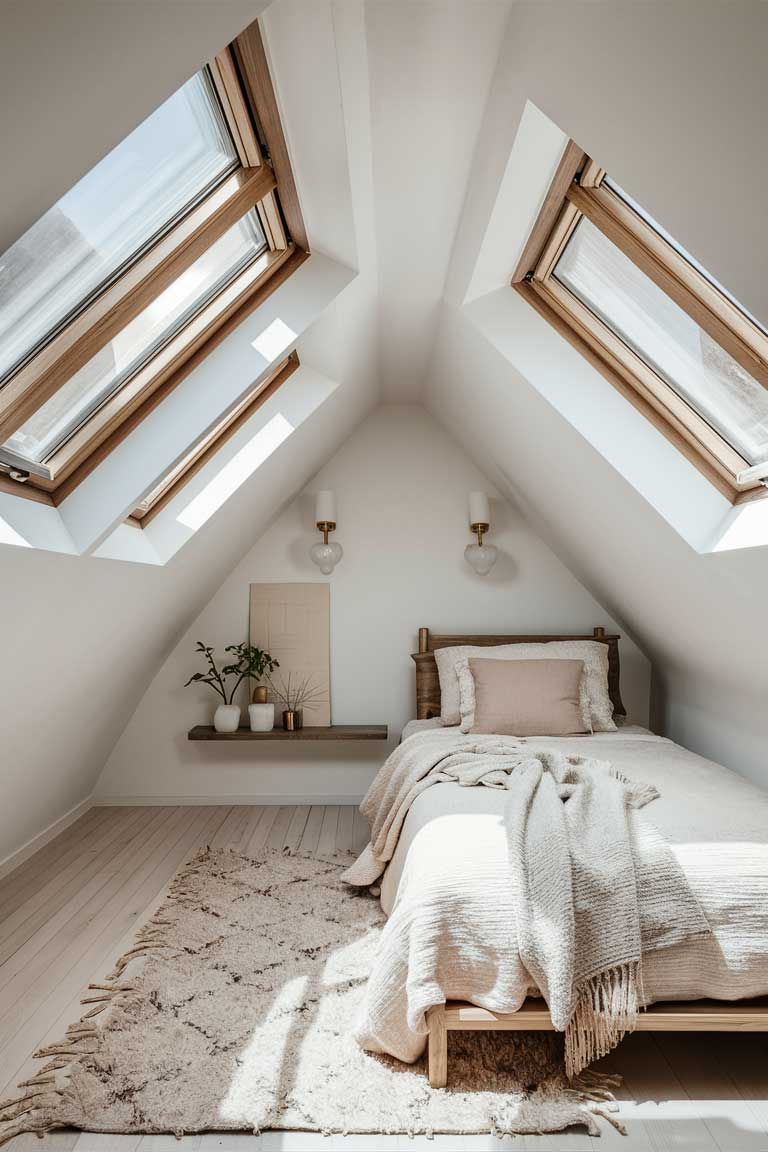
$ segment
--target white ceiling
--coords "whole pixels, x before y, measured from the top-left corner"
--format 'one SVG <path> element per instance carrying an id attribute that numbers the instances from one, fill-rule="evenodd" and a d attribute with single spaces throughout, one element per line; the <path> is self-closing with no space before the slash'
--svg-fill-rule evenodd
<path id="1" fill-rule="evenodd" d="M 530 99 L 593 154 L 766 322 L 764 189 L 768 184 L 768 154 L 763 147 L 768 5 L 750 0 L 660 0 L 639 5 L 621 0 L 517 0 L 275 0 L 265 14 L 271 61 L 313 248 L 355 265 L 359 275 L 307 341 L 316 367 L 343 380 L 331 399 L 164 569 L 0 546 L 4 656 L 0 669 L 6 785 L 16 796 L 12 821 L 0 830 L 0 852 L 34 833 L 87 792 L 155 669 L 184 629 L 275 515 L 325 462 L 380 396 L 423 402 L 522 508 L 591 591 L 656 659 L 660 702 L 672 728 L 698 746 L 735 748 L 730 762 L 755 773 L 768 728 L 760 710 L 742 706 L 768 689 L 762 595 L 768 564 L 766 549 L 716 556 L 698 556 L 542 396 L 539 390 L 468 325 L 462 310 L 525 102 Z M 5 0 L 0 48 L 0 102 L 13 110 L 0 129 L 4 182 L 0 219 L 0 250 L 194 70 L 266 6 L 259 0 L 135 0 L 129 3 Z M 308 144 L 329 132 L 328 170 L 339 174 L 339 195 L 312 196 L 320 162 Z M 557 351 L 557 336 L 541 332 L 542 357 Z"/>
<path id="2" fill-rule="evenodd" d="M 506 0 L 471 2 L 456 0 L 401 2 L 370 0 L 365 7 L 370 79 L 370 124 L 379 269 L 379 320 L 381 381 L 387 397 L 402 399 L 417 398 L 434 339 L 449 260 L 471 168 L 474 149 L 509 12 Z"/>

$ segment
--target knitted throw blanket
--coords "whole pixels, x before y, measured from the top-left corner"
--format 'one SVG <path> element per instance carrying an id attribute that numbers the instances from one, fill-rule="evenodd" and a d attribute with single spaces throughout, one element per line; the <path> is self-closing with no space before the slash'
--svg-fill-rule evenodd
<path id="1" fill-rule="evenodd" d="M 395 849 L 402 824 L 413 801 L 426 788 L 444 781 L 506 789 L 505 826 L 514 884 L 519 953 L 523 963 L 547 1002 L 554 1028 L 565 1033 L 566 1071 L 570 1077 L 617 1045 L 625 1033 L 633 1029 L 642 1003 L 642 953 L 710 934 L 709 926 L 676 858 L 661 835 L 637 811 L 659 795 L 653 786 L 635 784 L 604 762 L 527 749 L 523 739 L 479 736 L 446 746 L 445 742 L 426 733 L 409 739 L 393 752 L 378 774 L 360 808 L 372 824 L 372 841 L 343 877 L 351 885 L 370 885 L 382 874 Z"/>

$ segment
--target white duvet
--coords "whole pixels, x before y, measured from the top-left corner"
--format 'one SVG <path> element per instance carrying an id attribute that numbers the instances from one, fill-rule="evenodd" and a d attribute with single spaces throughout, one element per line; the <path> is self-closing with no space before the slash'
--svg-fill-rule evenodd
<path id="1" fill-rule="evenodd" d="M 426 1042 L 426 1009 L 447 999 L 469 1000 L 496 1011 L 514 1012 L 534 988 L 517 952 L 513 885 L 501 816 L 506 796 L 496 790 L 439 783 L 423 792 L 410 807 L 392 860 L 382 880 L 381 903 L 389 917 L 357 1036 L 364 1046 L 411 1062 L 419 1056 Z M 729 1000 L 768 994 L 768 795 L 739 776 L 642 729 L 625 727 L 617 732 L 577 738 L 529 738 L 525 743 L 610 760 L 635 781 L 653 783 L 661 795 L 643 811 L 669 841 L 712 927 L 712 937 L 649 954 L 642 970 L 646 997 L 651 1001 L 708 997 Z M 403 739 L 440 723 L 428 721 L 409 724 Z M 456 728 L 442 729 L 446 742 L 462 739 Z"/>

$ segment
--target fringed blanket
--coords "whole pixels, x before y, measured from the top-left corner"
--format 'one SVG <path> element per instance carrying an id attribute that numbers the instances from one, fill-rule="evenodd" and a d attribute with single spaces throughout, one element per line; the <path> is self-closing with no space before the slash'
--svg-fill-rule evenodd
<path id="1" fill-rule="evenodd" d="M 642 957 L 645 952 L 707 935 L 710 929 L 679 865 L 661 835 L 637 811 L 658 795 L 653 786 L 635 784 L 605 762 L 527 748 L 524 739 L 474 736 L 448 745 L 437 734 L 426 733 L 412 737 L 395 750 L 378 774 L 360 808 L 372 824 L 372 842 L 343 878 L 353 886 L 375 883 L 392 856 L 408 808 L 422 791 L 442 781 L 507 789 L 504 819 L 520 961 L 547 1002 L 555 1029 L 565 1032 L 567 1073 L 570 1077 L 615 1046 L 633 1028 L 642 1002 Z M 444 961 L 433 930 L 428 947 L 411 950 L 411 962 L 438 967 Z M 440 996 L 437 972 L 408 973 L 422 987 L 432 985 Z M 408 911 L 398 907 L 400 924 Z"/>

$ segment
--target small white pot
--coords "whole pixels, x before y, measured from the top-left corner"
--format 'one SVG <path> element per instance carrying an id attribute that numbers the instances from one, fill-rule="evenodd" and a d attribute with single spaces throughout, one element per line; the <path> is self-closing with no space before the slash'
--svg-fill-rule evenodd
<path id="1" fill-rule="evenodd" d="M 217 732 L 224 733 L 228 733 L 236 731 L 239 725 L 241 709 L 239 705 L 228 705 L 222 704 L 217 707 L 213 719 L 214 727 Z"/>
<path id="2" fill-rule="evenodd" d="M 274 703 L 253 703 L 248 706 L 251 730 L 255 732 L 271 731 L 274 726 Z"/>

